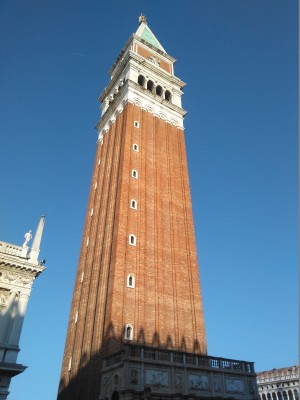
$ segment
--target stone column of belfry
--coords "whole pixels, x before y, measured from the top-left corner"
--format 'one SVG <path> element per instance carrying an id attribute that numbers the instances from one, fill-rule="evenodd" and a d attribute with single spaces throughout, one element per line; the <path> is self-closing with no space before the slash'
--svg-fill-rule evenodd
<path id="1" fill-rule="evenodd" d="M 58 396 L 59 400 L 98 399 L 100 387 L 102 358 L 120 350 L 124 342 L 201 354 L 206 354 L 206 342 L 194 230 L 183 126 L 184 111 L 181 106 L 181 99 L 183 82 L 175 76 L 173 66 L 175 59 L 168 55 L 148 26 L 143 18 L 136 33 L 131 36 L 110 72 L 111 80 L 100 97 L 102 104 L 102 117 L 97 127 L 99 135 L 89 200 L 70 315 Z"/>

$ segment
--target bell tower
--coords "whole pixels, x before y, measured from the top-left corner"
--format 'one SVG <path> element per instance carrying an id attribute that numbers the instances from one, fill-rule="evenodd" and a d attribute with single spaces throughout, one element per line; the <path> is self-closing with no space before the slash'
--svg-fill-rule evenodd
<path id="1" fill-rule="evenodd" d="M 100 96 L 102 115 L 97 127 L 98 139 L 93 175 L 69 322 L 58 396 L 58 400 L 93 399 L 143 398 L 148 394 L 152 396 L 169 396 L 186 391 L 188 379 L 195 379 L 199 387 L 193 389 L 195 394 L 203 386 L 207 393 L 210 377 L 194 374 L 194 378 L 189 378 L 183 365 L 189 358 L 198 368 L 200 362 L 208 363 L 204 322 L 184 137 L 183 119 L 185 114 L 181 101 L 183 82 L 173 74 L 175 59 L 168 54 L 150 29 L 145 17 L 141 15 L 138 29 L 129 39 L 110 70 L 111 80 Z"/>

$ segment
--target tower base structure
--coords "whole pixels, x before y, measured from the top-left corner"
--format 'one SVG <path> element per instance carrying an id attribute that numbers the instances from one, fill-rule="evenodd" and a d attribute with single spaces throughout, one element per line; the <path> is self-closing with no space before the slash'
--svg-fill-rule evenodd
<path id="1" fill-rule="evenodd" d="M 107 400 L 164 399 L 220 399 L 257 400 L 258 396 L 254 363 L 250 362 L 201 355 L 197 354 L 130 344 L 124 344 L 122 350 L 104 359 L 99 400 Z"/>

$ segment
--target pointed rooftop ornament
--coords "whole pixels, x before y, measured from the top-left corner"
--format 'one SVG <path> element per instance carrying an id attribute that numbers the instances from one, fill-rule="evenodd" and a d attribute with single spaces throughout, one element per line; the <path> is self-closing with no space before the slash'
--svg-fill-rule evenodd
<path id="1" fill-rule="evenodd" d="M 42 215 L 39 222 L 34 238 L 32 246 L 30 253 L 30 261 L 32 261 L 38 263 L 38 257 L 40 250 L 40 246 L 43 230 L 45 221 L 45 217 L 46 216 Z"/>
<path id="2" fill-rule="evenodd" d="M 166 53 L 165 49 L 162 46 L 149 27 L 145 16 L 141 14 L 139 18 L 139 22 L 140 24 L 137 31 L 136 30 L 136 35 L 138 36 L 146 42 L 158 49 Z"/>
<path id="3" fill-rule="evenodd" d="M 141 14 L 139 17 L 139 23 L 141 24 L 143 21 L 146 25 L 147 24 L 147 20 L 145 15 Z"/>

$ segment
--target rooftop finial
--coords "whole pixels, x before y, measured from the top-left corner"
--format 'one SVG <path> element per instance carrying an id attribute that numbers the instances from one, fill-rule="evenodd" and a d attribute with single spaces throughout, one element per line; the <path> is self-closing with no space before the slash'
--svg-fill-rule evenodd
<path id="1" fill-rule="evenodd" d="M 45 217 L 46 216 L 42 215 L 39 222 L 34 238 L 30 254 L 30 260 L 33 261 L 38 262 L 38 256 L 40 252 L 40 246 L 43 230 L 45 221 Z"/>
<path id="2" fill-rule="evenodd" d="M 143 21 L 146 25 L 147 24 L 147 20 L 145 15 L 141 14 L 139 17 L 139 23 L 141 24 Z"/>

